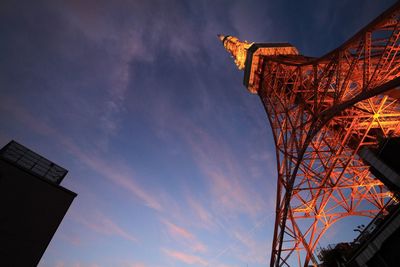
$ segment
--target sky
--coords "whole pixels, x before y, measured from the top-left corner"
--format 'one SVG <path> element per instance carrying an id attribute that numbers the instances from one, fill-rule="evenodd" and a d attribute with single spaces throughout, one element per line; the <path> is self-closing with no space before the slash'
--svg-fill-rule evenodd
<path id="1" fill-rule="evenodd" d="M 20 1 L 2 0 L 0 6 L 0 147 L 13 139 L 70 171 L 61 185 L 78 194 L 56 232 L 40 263 L 39 267 L 152 267 L 211 266 L 216 267 L 267 266 L 269 262 L 275 216 L 276 168 L 273 139 L 266 115 L 258 97 L 249 93 L 242 83 L 243 76 L 217 38 L 218 33 L 234 35 L 243 40 L 258 42 L 290 42 L 304 55 L 321 56 L 338 46 L 391 5 L 395 1 L 324 1 L 222 1 L 156 1 L 56 0 Z M 358 224 L 353 218 L 333 226 L 322 239 L 322 245 L 356 237 L 350 230 Z"/>

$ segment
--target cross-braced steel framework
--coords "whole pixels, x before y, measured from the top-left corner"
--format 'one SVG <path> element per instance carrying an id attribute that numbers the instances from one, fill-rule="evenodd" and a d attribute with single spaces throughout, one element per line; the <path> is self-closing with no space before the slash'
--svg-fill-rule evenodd
<path id="1" fill-rule="evenodd" d="M 379 138 L 387 138 L 400 135 L 400 95 L 397 88 L 400 84 L 400 4 L 397 3 L 360 31 L 340 47 L 320 58 L 312 58 L 299 55 L 294 47 L 288 44 L 250 44 L 229 36 L 219 36 L 225 47 L 233 56 L 238 66 L 245 69 L 245 84 L 249 90 L 259 95 L 267 113 L 275 141 L 278 177 L 277 188 L 276 217 L 270 264 L 274 266 L 288 266 L 295 263 L 301 266 L 316 265 L 317 261 L 314 255 L 317 245 L 324 233 L 337 221 L 348 216 L 367 216 L 372 218 L 384 208 L 388 201 L 392 201 L 391 193 L 371 173 L 368 166 L 357 154 L 363 146 L 377 146 Z"/>

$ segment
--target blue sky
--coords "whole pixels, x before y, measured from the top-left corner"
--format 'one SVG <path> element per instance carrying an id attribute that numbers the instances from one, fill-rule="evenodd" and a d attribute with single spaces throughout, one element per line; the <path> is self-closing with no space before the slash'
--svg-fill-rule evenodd
<path id="1" fill-rule="evenodd" d="M 75 267 L 102 266 L 137 267 L 202 266 L 267 266 L 269 260 L 273 229 L 276 178 L 273 140 L 265 113 L 257 96 L 249 94 L 242 84 L 243 73 L 239 71 L 216 37 L 218 33 L 235 35 L 244 40 L 259 42 L 291 42 L 304 55 L 321 56 L 338 46 L 395 1 L 121 1 L 50 1 L 2 1 L 0 5 L 0 52 L 0 145 L 14 139 L 69 170 L 62 185 L 78 194 L 43 257 L 39 266 Z M 321 241 L 326 244 L 354 238 L 352 228 L 360 221 L 350 218 L 331 229 Z"/>

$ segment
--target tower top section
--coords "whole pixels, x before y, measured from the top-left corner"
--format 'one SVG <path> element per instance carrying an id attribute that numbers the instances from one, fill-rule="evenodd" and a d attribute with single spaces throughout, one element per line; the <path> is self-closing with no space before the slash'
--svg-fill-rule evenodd
<path id="1" fill-rule="evenodd" d="M 241 41 L 237 38 L 229 35 L 218 34 L 218 38 L 220 39 L 224 46 L 227 51 L 231 54 L 234 59 L 235 63 L 240 70 L 244 70 L 244 84 L 251 93 L 257 93 L 258 89 L 257 86 L 258 86 L 256 74 L 260 60 L 260 57 L 271 56 L 295 56 L 299 55 L 297 48 L 292 45 L 288 43 L 249 43 L 246 41 Z"/>
<path id="2" fill-rule="evenodd" d="M 221 34 L 218 34 L 219 39 L 221 40 L 226 50 L 231 54 L 234 59 L 235 63 L 240 70 L 244 69 L 248 49 L 250 48 L 253 43 L 249 43 L 246 41 L 242 42 L 237 38 L 229 35 L 225 36 Z"/>

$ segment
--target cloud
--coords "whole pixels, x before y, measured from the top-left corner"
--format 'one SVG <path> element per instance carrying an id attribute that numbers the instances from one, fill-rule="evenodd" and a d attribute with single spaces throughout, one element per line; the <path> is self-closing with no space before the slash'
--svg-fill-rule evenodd
<path id="1" fill-rule="evenodd" d="M 235 231 L 233 234 L 236 239 L 240 241 L 241 246 L 238 246 L 233 249 L 233 253 L 240 259 L 244 262 L 249 263 L 265 264 L 268 260 L 267 255 L 269 256 L 270 248 L 265 241 L 257 241 L 252 235 L 247 232 Z"/>
<path id="2" fill-rule="evenodd" d="M 62 143 L 68 150 L 71 153 L 94 171 L 98 173 L 112 182 L 130 192 L 135 196 L 144 202 L 146 206 L 153 209 L 161 212 L 163 208 L 160 202 L 154 194 L 148 192 L 141 187 L 135 180 L 135 176 L 129 166 L 122 162 L 115 161 L 111 163 L 109 160 L 104 160 L 98 156 L 93 153 L 86 152 L 76 145 L 68 138 L 61 138 Z"/>
<path id="3" fill-rule="evenodd" d="M 165 101 L 162 110 L 152 110 L 159 121 L 154 125 L 155 129 L 160 129 L 171 134 L 177 140 L 185 145 L 188 151 L 200 173 L 201 179 L 200 184 L 206 189 L 200 203 L 189 187 L 185 195 L 187 210 L 184 214 L 186 218 L 178 218 L 181 220 L 174 220 L 189 225 L 211 230 L 216 227 L 220 228 L 219 234 L 225 238 L 230 237 L 237 240 L 232 234 L 233 229 L 232 225 L 243 225 L 242 218 L 250 217 L 250 222 L 262 216 L 270 210 L 269 205 L 273 209 L 271 194 L 261 195 L 260 183 L 252 177 L 248 170 L 247 166 L 261 165 L 265 167 L 264 161 L 271 161 L 268 153 L 258 153 L 250 149 L 248 155 L 241 158 L 234 156 L 233 149 L 223 135 L 213 135 L 213 131 L 207 130 L 202 124 L 191 120 L 184 114 L 179 113 L 174 107 L 165 107 Z M 233 253 L 234 247 L 229 247 L 224 254 L 228 251 L 230 256 L 247 260 L 248 254 Z M 262 257 L 258 254 L 263 249 L 258 249 L 254 255 L 259 262 Z M 198 192 L 202 189 L 193 188 L 194 192 Z M 264 190 L 275 190 L 266 186 Z M 258 241 L 259 247 L 264 247 L 262 243 Z M 175 236 L 180 231 L 175 229 Z M 263 256 L 269 252 L 263 251 Z M 188 233 L 181 232 L 182 236 Z M 250 250 L 246 245 L 246 251 Z"/>
<path id="4" fill-rule="evenodd" d="M 187 264 L 194 265 L 208 266 L 208 262 L 204 259 L 198 256 L 186 253 L 179 251 L 171 250 L 167 249 L 163 249 L 164 253 L 168 256 L 179 261 L 183 262 Z"/>
<path id="5" fill-rule="evenodd" d="M 44 136 L 55 138 L 57 142 L 61 143 L 68 152 L 85 164 L 85 165 L 115 184 L 130 192 L 135 196 L 145 203 L 145 205 L 155 210 L 160 211 L 163 209 L 161 203 L 154 194 L 148 192 L 136 182 L 134 171 L 129 166 L 123 162 L 114 161 L 111 165 L 110 160 L 105 160 L 100 157 L 98 151 L 93 152 L 93 149 L 91 152 L 85 151 L 61 132 L 51 126 L 39 118 L 35 117 L 29 112 L 22 107 L 12 98 L 8 97 L 1 106 L 0 108 L 9 114 L 11 114 L 17 119 L 30 129 Z"/>
<path id="6" fill-rule="evenodd" d="M 208 209 L 206 209 L 203 205 L 204 201 L 200 202 L 194 198 L 191 194 L 187 194 L 186 199 L 191 211 L 194 213 L 195 217 L 192 221 L 197 225 L 199 225 L 204 228 L 210 229 L 215 227 L 216 225 L 215 219 Z"/>
<path id="7" fill-rule="evenodd" d="M 70 234 L 72 233 L 65 234 L 62 232 L 61 232 L 57 235 L 62 239 L 63 239 L 76 246 L 77 246 L 81 245 L 82 241 L 80 236 L 75 234 Z"/>
<path id="8" fill-rule="evenodd" d="M 127 231 L 123 229 L 114 221 L 109 217 L 102 213 L 98 211 L 96 212 L 83 215 L 75 212 L 71 212 L 71 216 L 75 221 L 80 223 L 88 228 L 93 231 L 104 235 L 111 236 L 117 236 L 132 242 L 138 242 L 137 238 L 131 234 Z"/>
<path id="9" fill-rule="evenodd" d="M 68 266 L 75 267 L 99 267 L 101 266 L 95 263 L 85 263 L 79 262 L 75 262 L 70 265 Z"/>
<path id="10" fill-rule="evenodd" d="M 46 122 L 33 116 L 31 112 L 29 112 L 18 103 L 15 98 L 6 96 L 1 96 L 0 109 L 5 113 L 3 114 L 8 114 L 13 116 L 21 122 L 26 127 L 42 135 L 47 136 L 53 136 L 58 133 L 54 128 L 50 127 Z"/>
<path id="11" fill-rule="evenodd" d="M 258 215 L 263 209 L 265 203 L 260 197 L 249 185 L 244 178 L 246 173 L 239 167 L 244 165 L 233 157 L 228 144 L 221 139 L 213 137 L 200 128 L 196 127 L 191 123 L 185 126 L 186 130 L 183 136 L 190 146 L 192 150 L 192 154 L 198 166 L 205 176 L 209 189 L 220 212 L 229 215 L 234 216 L 242 213 L 254 216 Z"/>
<path id="12" fill-rule="evenodd" d="M 164 220 L 163 222 L 167 227 L 168 231 L 172 236 L 177 237 L 183 237 L 183 238 L 191 240 L 195 238 L 194 237 L 192 233 L 191 233 L 187 230 L 174 224 Z"/>
<path id="13" fill-rule="evenodd" d="M 66 266 L 65 262 L 61 261 L 57 261 L 56 265 L 54 266 L 57 267 L 65 267 Z"/>
<path id="14" fill-rule="evenodd" d="M 153 209 L 162 212 L 163 208 L 159 200 L 155 197 L 154 193 L 150 193 L 143 189 L 134 179 L 133 171 L 129 167 L 122 163 L 115 162 L 112 164 L 109 162 L 95 156 L 90 156 L 82 151 L 74 145 L 70 143 L 69 144 L 70 151 L 87 165 L 97 172 L 117 185 L 132 193 L 135 196 L 144 202 L 146 206 Z M 113 168 L 109 166 L 113 164 Z"/>
<path id="15" fill-rule="evenodd" d="M 141 262 L 129 262 L 127 263 L 123 263 L 122 267 L 146 267 L 149 266 Z"/>
<path id="16" fill-rule="evenodd" d="M 220 250 L 211 258 L 210 262 L 217 262 L 222 256 L 227 255 L 231 257 L 239 259 L 244 263 L 265 264 L 269 255 L 271 248 L 265 241 L 256 234 L 260 229 L 264 227 L 266 222 L 269 217 L 267 214 L 265 217 L 259 220 L 254 224 L 252 228 L 245 230 L 243 228 L 244 225 L 236 226 L 231 226 L 225 231 L 230 235 L 231 241 L 228 246 Z"/>
<path id="17" fill-rule="evenodd" d="M 172 223 L 166 220 L 162 220 L 163 224 L 167 227 L 167 230 L 170 236 L 179 241 L 183 243 L 187 247 L 191 249 L 192 251 L 197 252 L 205 252 L 207 251 L 207 247 L 197 239 L 195 235 L 186 229 L 182 227 Z"/>
<path id="18" fill-rule="evenodd" d="M 269 204 L 270 199 L 265 199 L 261 197 L 258 187 L 254 186 L 255 182 L 260 183 L 260 180 L 256 181 L 252 174 L 259 176 L 260 170 L 254 166 L 266 165 L 259 159 L 256 163 L 253 157 L 255 152 L 248 148 L 248 158 L 244 155 L 241 157 L 235 156 L 234 149 L 230 143 L 225 139 L 225 135 L 216 134 L 205 127 L 203 123 L 198 123 L 188 117 L 185 113 L 179 112 L 176 107 L 169 107 L 168 104 L 160 100 L 161 104 L 156 106 L 152 114 L 155 118 L 153 127 L 156 132 L 162 129 L 163 132 L 167 132 L 176 140 L 185 145 L 187 152 L 192 158 L 196 166 L 201 173 L 204 179 L 200 182 L 207 186 L 208 192 L 207 198 L 210 199 L 211 207 L 208 209 L 214 212 L 207 212 L 193 200 L 187 202 L 193 208 L 196 215 L 203 223 L 209 227 L 213 224 L 212 214 L 218 214 L 218 217 L 222 217 L 231 218 L 242 214 L 257 217 Z M 220 131 L 227 125 L 219 123 Z M 262 185 L 266 185 L 264 179 Z M 213 118 L 219 115 L 215 114 Z"/>
<path id="19" fill-rule="evenodd" d="M 127 102 L 127 96 L 129 89 L 135 89 L 131 84 L 135 77 L 135 72 L 131 71 L 131 65 L 135 62 L 154 62 L 154 48 L 145 44 L 147 29 L 153 23 L 145 23 L 146 27 L 139 26 L 136 20 L 144 18 L 142 12 L 151 12 L 156 5 L 144 4 L 138 8 L 131 9 L 134 3 L 121 1 L 117 4 L 106 1 L 89 1 L 56 1 L 47 3 L 50 12 L 56 14 L 68 39 L 62 42 L 64 36 L 57 36 L 60 40 L 49 42 L 48 46 L 58 52 L 56 56 L 61 58 L 59 61 L 61 66 L 68 65 L 70 61 L 76 62 L 87 61 L 74 68 L 83 68 L 83 73 L 74 74 L 80 79 L 76 80 L 63 80 L 62 86 L 69 89 L 61 93 L 65 95 L 72 93 L 68 98 L 73 99 L 78 95 L 91 98 L 92 99 L 79 99 L 83 104 L 79 109 L 87 109 L 87 112 L 81 112 L 80 116 L 87 117 L 92 114 L 91 122 L 96 121 L 96 125 L 100 130 L 101 134 L 96 141 L 101 146 L 103 150 L 107 150 L 111 137 L 115 136 L 122 128 L 123 117 Z M 121 23 L 121 10 L 130 9 L 137 12 L 126 17 L 125 23 Z M 54 39 L 53 35 L 49 36 L 43 35 L 43 39 Z M 70 105 L 76 105 L 77 100 L 72 100 Z M 79 91 L 73 90 L 79 84 Z M 65 62 L 66 54 L 69 60 Z M 147 32 L 154 32 L 150 28 Z"/>

